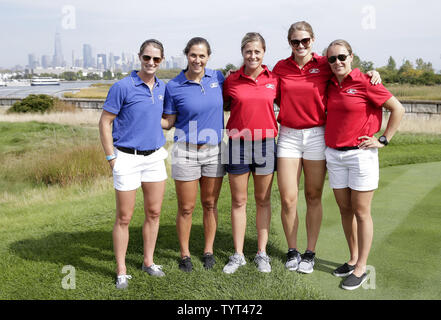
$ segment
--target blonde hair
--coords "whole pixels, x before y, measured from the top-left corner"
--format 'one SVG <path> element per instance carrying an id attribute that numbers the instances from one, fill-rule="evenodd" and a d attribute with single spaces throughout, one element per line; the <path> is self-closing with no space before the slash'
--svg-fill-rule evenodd
<path id="1" fill-rule="evenodd" d="M 332 46 L 340 45 L 338 46 L 342 46 L 346 48 L 350 56 L 353 53 L 352 48 L 349 43 L 345 40 L 341 39 L 337 39 L 337 40 L 332 41 L 329 45 L 326 50 L 326 56 L 328 51 Z"/>
<path id="2" fill-rule="evenodd" d="M 291 39 L 292 34 L 296 31 L 305 31 L 309 33 L 312 39 L 315 39 L 314 33 L 312 28 L 310 24 L 308 22 L 304 21 L 300 21 L 291 25 L 288 31 L 288 41 L 292 40 Z"/>
<path id="3" fill-rule="evenodd" d="M 248 43 L 253 42 L 260 42 L 265 52 L 266 50 L 266 44 L 264 39 L 261 35 L 260 33 L 254 32 L 248 32 L 243 38 L 241 44 L 241 51 L 243 51 L 243 50 Z"/>

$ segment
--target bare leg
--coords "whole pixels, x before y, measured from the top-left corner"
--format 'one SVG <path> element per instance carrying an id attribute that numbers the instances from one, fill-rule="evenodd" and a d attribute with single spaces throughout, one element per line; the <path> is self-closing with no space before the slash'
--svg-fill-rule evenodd
<path id="1" fill-rule="evenodd" d="M 213 253 L 213 247 L 217 228 L 218 216 L 217 204 L 219 196 L 221 190 L 223 177 L 216 178 L 212 177 L 204 177 L 204 176 L 200 178 L 201 201 L 203 209 L 203 216 L 204 234 L 205 242 L 204 253 Z"/>
<path id="2" fill-rule="evenodd" d="M 307 160 L 303 159 L 303 166 L 305 181 L 305 196 L 307 208 L 306 215 L 307 245 L 307 250 L 315 252 L 315 249 L 320 230 L 322 218 L 322 202 L 321 200 L 326 172 L 326 160 Z"/>
<path id="3" fill-rule="evenodd" d="M 354 273 L 359 278 L 366 270 L 367 261 L 371 246 L 373 237 L 373 223 L 371 215 L 371 203 L 374 195 L 374 191 L 367 191 L 363 192 L 352 190 L 351 194 L 352 206 L 356 218 L 357 224 L 358 252 L 359 254 Z"/>
<path id="4" fill-rule="evenodd" d="M 267 246 L 271 217 L 271 190 L 273 179 L 273 174 L 265 175 L 258 175 L 253 172 L 254 182 L 254 192 L 256 204 L 256 221 L 258 244 L 258 251 L 262 252 L 266 252 L 266 244 Z"/>
<path id="5" fill-rule="evenodd" d="M 340 210 L 342 224 L 345 235 L 349 248 L 350 254 L 350 258 L 348 262 L 349 265 L 355 265 L 358 259 L 358 253 L 357 230 L 357 224 L 354 213 L 352 208 L 351 193 L 351 189 L 347 188 L 342 189 L 333 189 L 336 200 Z"/>
<path id="6" fill-rule="evenodd" d="M 297 241 L 298 219 L 297 211 L 298 193 L 298 189 L 302 166 L 301 158 L 277 158 L 277 173 L 278 185 L 281 198 L 281 207 L 282 205 L 281 216 L 282 222 L 289 249 L 290 248 L 297 248 Z"/>
<path id="7" fill-rule="evenodd" d="M 189 244 L 190 235 L 192 224 L 192 216 L 195 206 L 197 196 L 198 188 L 198 184 L 199 180 L 187 181 L 181 181 L 175 180 L 175 184 L 178 201 L 178 211 L 176 220 L 176 224 L 178 237 L 180 244 L 180 249 L 181 257 L 188 256 L 190 257 Z"/>
<path id="8" fill-rule="evenodd" d="M 232 225 L 233 239 L 235 250 L 238 254 L 243 254 L 243 250 L 246 227 L 246 214 L 247 192 L 248 186 L 249 172 L 244 174 L 229 174 L 229 179 L 232 201 L 231 215 Z"/>
<path id="9" fill-rule="evenodd" d="M 126 271 L 125 259 L 128 245 L 129 237 L 129 226 L 133 213 L 135 205 L 136 194 L 136 190 L 128 191 L 121 191 L 115 190 L 116 194 L 116 218 L 113 230 L 113 240 L 114 252 L 116 260 L 117 268 L 117 275 L 121 275 L 126 274 L 127 270 Z"/>
<path id="10" fill-rule="evenodd" d="M 144 198 L 144 203 L 145 219 L 142 230 L 144 245 L 144 266 L 151 266 L 153 263 L 153 257 L 157 239 L 159 228 L 161 210 L 166 181 L 156 182 L 142 183 L 142 187 Z"/>

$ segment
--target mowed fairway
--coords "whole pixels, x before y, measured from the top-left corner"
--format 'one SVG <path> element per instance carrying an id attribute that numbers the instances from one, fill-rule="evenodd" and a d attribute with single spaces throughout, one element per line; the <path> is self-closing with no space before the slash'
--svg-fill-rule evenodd
<path id="1" fill-rule="evenodd" d="M 142 197 L 139 191 L 135 212 L 130 229 L 130 242 L 127 257 L 128 272 L 133 276 L 128 291 L 115 291 L 115 266 L 111 236 L 115 213 L 114 194 L 110 175 L 91 175 L 83 165 L 88 161 L 79 161 L 70 153 L 73 147 L 80 154 L 95 144 L 101 157 L 97 129 L 33 123 L 27 125 L 0 123 L 0 155 L 3 160 L 0 167 L 0 299 L 207 299 L 214 300 L 245 299 L 249 300 L 272 299 L 288 300 L 299 299 L 441 299 L 441 236 L 441 171 L 439 135 L 415 138 L 411 135 L 396 136 L 395 146 L 381 151 L 381 158 L 391 166 L 381 168 L 380 185 L 373 200 L 374 240 L 369 260 L 370 270 L 368 286 L 352 292 L 346 292 L 340 288 L 341 279 L 332 276 L 332 270 L 348 259 L 348 251 L 341 225 L 338 209 L 327 180 L 323 197 L 324 217 L 318 244 L 315 271 L 310 276 L 286 271 L 284 265 L 287 247 L 280 218 L 280 200 L 275 180 L 272 195 L 273 214 L 268 252 L 271 257 L 273 271 L 269 274 L 260 274 L 252 261 L 256 252 L 255 207 L 252 182 L 249 189 L 248 224 L 245 245 L 246 265 L 233 275 L 223 274 L 222 268 L 233 251 L 230 216 L 230 190 L 226 176 L 219 202 L 219 226 L 215 244 L 216 267 L 208 272 L 202 267 L 203 233 L 200 202 L 194 212 L 191 246 L 194 271 L 186 275 L 178 269 L 179 249 L 175 226 L 176 198 L 173 181 L 169 177 L 163 208 L 155 258 L 155 263 L 163 266 L 166 277 L 158 279 L 150 277 L 140 270 L 142 259 L 141 225 L 143 220 Z M 56 166 L 63 166 L 63 162 L 78 165 L 84 180 L 66 179 L 55 174 Z M 306 244 L 304 196 L 300 195 L 299 211 L 300 221 L 298 249 L 303 252 Z M 51 181 L 62 181 L 47 186 L 37 181 L 44 172 L 36 176 L 31 172 L 47 162 L 54 164 L 47 170 Z M 406 146 L 425 154 L 425 148 L 434 154 L 428 159 L 416 156 L 398 157 Z M 75 283 L 64 278 L 72 274 L 72 266 L 75 270 Z M 71 171 L 62 174 L 70 178 Z M 92 167 L 94 173 L 100 168 Z M 397 165 L 405 162 L 414 164 Z"/>

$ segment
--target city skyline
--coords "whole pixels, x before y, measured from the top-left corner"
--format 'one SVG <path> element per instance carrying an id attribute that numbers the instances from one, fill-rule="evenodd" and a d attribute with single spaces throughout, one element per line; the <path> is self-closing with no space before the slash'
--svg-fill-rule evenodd
<path id="1" fill-rule="evenodd" d="M 362 60 L 373 62 L 375 67 L 386 66 L 389 56 L 393 56 L 399 66 L 407 59 L 413 63 L 419 58 L 431 63 L 438 73 L 441 68 L 441 21 L 435 16 L 441 7 L 438 1 L 424 0 L 417 5 L 411 0 L 368 1 L 350 1 L 336 0 L 332 2 L 321 0 L 301 1 L 279 0 L 271 1 L 255 0 L 214 2 L 209 5 L 193 6 L 181 1 L 165 0 L 153 9 L 151 3 L 143 1 L 118 2 L 97 0 L 91 3 L 85 0 L 73 0 L 67 3 L 55 3 L 49 0 L 3 0 L 0 6 L 0 34 L 3 40 L 0 44 L 1 54 L 0 67 L 5 68 L 28 64 L 30 54 L 39 55 L 41 64 L 42 56 L 54 56 L 55 32 L 61 34 L 62 52 L 67 65 L 72 65 L 73 60 L 83 56 L 83 44 L 93 45 L 95 59 L 99 53 L 107 54 L 107 64 L 111 53 L 121 57 L 122 52 L 136 54 L 141 43 L 148 38 L 156 38 L 164 44 L 166 58 L 181 56 L 186 43 L 193 36 L 203 36 L 210 42 L 213 53 L 207 66 L 211 68 L 221 68 L 230 63 L 241 65 L 240 42 L 245 33 L 251 31 L 260 32 L 266 40 L 267 48 L 264 63 L 273 67 L 276 62 L 291 55 L 286 36 L 290 23 L 304 19 L 312 24 L 316 37 L 313 50 L 320 54 L 330 41 L 340 38 L 348 40 Z"/>
<path id="2" fill-rule="evenodd" d="M 93 69 L 101 71 L 111 70 L 112 72 L 117 71 L 127 72 L 135 68 L 139 68 L 140 66 L 137 53 L 131 53 L 123 52 L 119 55 L 116 55 L 112 52 L 104 52 L 94 49 L 91 44 L 82 44 L 82 56 L 76 55 L 73 49 L 71 55 L 71 60 L 65 59 L 62 48 L 62 38 L 59 31 L 55 32 L 54 53 L 52 57 L 46 54 L 40 55 L 34 52 L 28 54 L 28 60 L 27 64 L 23 66 L 19 65 L 14 66 L 12 69 L 27 69 L 33 72 L 37 72 L 42 69 L 48 69 L 63 68 L 67 70 L 76 68 L 87 69 Z M 179 56 L 172 56 L 164 59 L 161 63 L 161 68 L 167 69 L 176 68 L 184 68 L 186 64 L 186 60 L 182 54 Z"/>

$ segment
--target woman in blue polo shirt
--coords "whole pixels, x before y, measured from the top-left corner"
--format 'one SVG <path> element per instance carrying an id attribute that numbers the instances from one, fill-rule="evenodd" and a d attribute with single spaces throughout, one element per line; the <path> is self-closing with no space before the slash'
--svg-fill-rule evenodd
<path id="1" fill-rule="evenodd" d="M 175 129 L 172 157 L 172 175 L 174 179 L 178 201 L 178 210 L 176 222 L 180 246 L 181 260 L 178 267 L 183 271 L 190 272 L 193 268 L 189 248 L 189 241 L 192 223 L 192 215 L 195 207 L 199 184 L 203 211 L 203 218 L 205 242 L 203 258 L 204 268 L 211 269 L 215 263 L 213 252 L 213 247 L 217 225 L 217 203 L 225 170 L 221 162 L 221 143 L 224 124 L 223 110 L 222 86 L 224 78 L 220 71 L 212 70 L 205 67 L 211 54 L 210 46 L 207 40 L 203 38 L 197 37 L 189 41 L 184 51 L 188 61 L 188 68 L 182 71 L 178 76 L 167 83 L 165 95 L 164 114 L 164 128 L 169 129 L 174 125 Z"/>
<path id="2" fill-rule="evenodd" d="M 165 88 L 165 84 L 154 75 L 158 68 L 164 56 L 163 46 L 158 40 L 150 39 L 142 44 L 139 53 L 141 67 L 140 71 L 134 71 L 127 77 L 115 83 L 109 90 L 103 109 L 99 124 L 101 142 L 108 161 L 113 171 L 114 185 L 116 192 L 116 219 L 113 230 L 113 243 L 117 266 L 116 270 L 117 274 L 116 287 L 121 290 L 128 286 L 128 279 L 132 278 L 127 273 L 125 259 L 129 237 L 129 224 L 134 211 L 136 190 L 141 186 L 143 191 L 144 199 L 145 221 L 142 229 L 144 248 L 144 255 L 142 270 L 153 276 L 165 276 L 160 266 L 154 264 L 153 257 L 159 226 L 159 220 L 167 175 L 164 160 L 167 156 L 167 152 L 163 147 L 165 140 L 161 126 Z"/>

